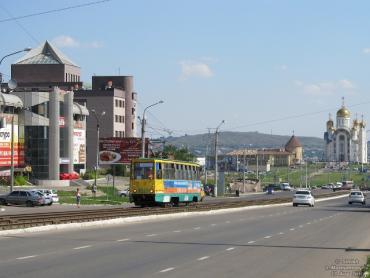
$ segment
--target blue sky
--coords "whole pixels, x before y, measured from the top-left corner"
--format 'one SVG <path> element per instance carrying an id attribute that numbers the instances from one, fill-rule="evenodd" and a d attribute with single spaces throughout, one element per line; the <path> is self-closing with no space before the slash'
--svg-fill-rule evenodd
<path id="1" fill-rule="evenodd" d="M 207 128 L 216 126 L 224 119 L 226 123 L 221 130 L 261 132 L 288 135 L 294 130 L 296 135 L 322 137 L 329 112 L 335 114 L 340 107 L 342 95 L 354 118 L 363 114 L 366 121 L 370 119 L 369 73 L 370 69 L 370 2 L 366 1 L 201 1 L 134 1 L 112 0 L 101 4 L 55 13 L 0 23 L 2 34 L 1 55 L 29 46 L 34 47 L 46 40 L 50 41 L 82 68 L 82 80 L 90 84 L 91 75 L 135 75 L 135 89 L 138 93 L 140 112 L 147 105 L 162 99 L 165 103 L 151 109 L 148 118 L 151 136 L 169 135 L 165 130 L 170 130 L 174 136 L 207 132 Z M 85 3 L 90 0 L 57 1 L 37 0 L 13 0 L 0 2 L 0 19 L 40 12 Z M 4 61 L 0 69 L 9 78 L 10 64 L 19 58 L 15 56 Z"/>

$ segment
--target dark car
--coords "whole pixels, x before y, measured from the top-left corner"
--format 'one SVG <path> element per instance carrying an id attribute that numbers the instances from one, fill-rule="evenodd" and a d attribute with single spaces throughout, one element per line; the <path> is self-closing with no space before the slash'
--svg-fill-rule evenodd
<path id="1" fill-rule="evenodd" d="M 15 190 L 17 191 L 13 191 L 9 194 L 0 196 L 0 204 L 4 205 L 8 204 L 23 205 L 32 206 L 39 205 L 43 205 L 45 202 L 44 198 L 40 195 L 36 193 L 31 191 L 21 190 Z"/>

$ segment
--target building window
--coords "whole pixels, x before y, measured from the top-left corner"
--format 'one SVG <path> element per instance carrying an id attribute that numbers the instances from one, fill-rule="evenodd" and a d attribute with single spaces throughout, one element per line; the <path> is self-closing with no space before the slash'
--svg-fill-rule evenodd
<path id="1" fill-rule="evenodd" d="M 132 123 L 132 130 L 134 130 L 134 123 Z"/>
<path id="2" fill-rule="evenodd" d="M 132 114 L 133 116 L 135 112 L 135 108 L 132 108 Z"/>
<path id="3" fill-rule="evenodd" d="M 119 135 L 118 131 L 115 131 L 115 137 L 119 137 Z"/>
<path id="4" fill-rule="evenodd" d="M 115 107 L 116 107 L 120 106 L 118 104 L 118 100 L 116 98 L 115 103 Z"/>
<path id="5" fill-rule="evenodd" d="M 122 123 L 124 123 L 124 116 L 122 116 Z"/>
<path id="6" fill-rule="evenodd" d="M 118 115 L 115 115 L 115 122 L 118 122 Z"/>
<path id="7" fill-rule="evenodd" d="M 67 72 L 65 75 L 65 82 L 67 82 L 68 76 Z"/>
<path id="8" fill-rule="evenodd" d="M 132 93 L 132 100 L 134 100 L 134 95 L 136 94 Z"/>
<path id="9" fill-rule="evenodd" d="M 123 99 L 122 103 L 122 107 L 125 107 L 125 101 Z"/>

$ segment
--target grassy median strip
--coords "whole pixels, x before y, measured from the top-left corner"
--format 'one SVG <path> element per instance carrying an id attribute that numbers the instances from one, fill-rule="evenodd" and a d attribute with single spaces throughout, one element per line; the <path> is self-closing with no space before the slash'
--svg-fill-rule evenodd
<path id="1" fill-rule="evenodd" d="M 91 194 L 83 193 L 81 195 L 81 205 L 88 205 L 101 204 L 116 205 L 126 203 L 129 201 L 128 197 L 120 197 L 117 190 L 110 187 L 98 187 L 98 191 L 102 192 L 103 194 L 102 196 L 98 196 L 94 198 Z M 76 204 L 75 191 L 64 191 L 58 190 L 59 200 L 59 204 Z"/>
<path id="2" fill-rule="evenodd" d="M 369 278 L 370 276 L 370 254 L 367 258 L 367 262 L 362 271 L 362 277 L 365 278 Z"/>

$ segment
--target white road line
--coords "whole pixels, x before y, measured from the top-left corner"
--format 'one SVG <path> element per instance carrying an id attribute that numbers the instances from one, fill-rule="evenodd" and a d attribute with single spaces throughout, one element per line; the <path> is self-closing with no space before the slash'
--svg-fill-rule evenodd
<path id="1" fill-rule="evenodd" d="M 201 229 L 199 228 L 201 227 L 195 227 L 192 229 L 197 230 Z"/>
<path id="2" fill-rule="evenodd" d="M 238 220 L 243 221 L 246 219 L 242 218 Z"/>
<path id="3" fill-rule="evenodd" d="M 290 228 L 291 231 L 294 231 L 296 229 L 294 228 Z"/>
<path id="4" fill-rule="evenodd" d="M 125 239 L 120 239 L 116 241 L 118 242 L 122 242 L 131 240 L 128 238 L 123 238 Z"/>
<path id="5" fill-rule="evenodd" d="M 153 237 L 158 235 L 156 234 L 149 234 L 145 236 L 149 237 Z"/>
<path id="6" fill-rule="evenodd" d="M 303 225 L 299 225 L 299 228 L 303 228 Z"/>
<path id="7" fill-rule="evenodd" d="M 176 230 L 172 232 L 176 233 L 180 233 L 182 231 L 180 230 Z"/>
<path id="8" fill-rule="evenodd" d="M 272 237 L 273 236 L 266 236 L 263 238 L 268 239 Z"/>
<path id="9" fill-rule="evenodd" d="M 256 243 L 255 242 L 255 241 L 249 241 L 248 244 Z"/>
<path id="10" fill-rule="evenodd" d="M 279 235 L 283 235 L 284 233 L 285 232 L 280 232 Z"/>
<path id="11" fill-rule="evenodd" d="M 228 224 L 231 222 L 229 221 L 224 222 Z"/>
<path id="12" fill-rule="evenodd" d="M 75 250 L 83 249 L 91 247 L 91 245 L 85 245 L 87 246 L 83 246 L 72 248 Z"/>
<path id="13" fill-rule="evenodd" d="M 211 226 L 216 226 L 218 224 L 211 224 Z"/>
<path id="14" fill-rule="evenodd" d="M 171 268 L 167 268 L 160 271 L 160 273 L 163 273 L 171 271 L 175 269 L 174 267 L 169 267 Z"/>
<path id="15" fill-rule="evenodd" d="M 271 214 L 268 216 L 271 217 L 275 215 Z"/>
<path id="16" fill-rule="evenodd" d="M 305 223 L 308 225 L 309 225 L 312 223 L 310 222 Z"/>
<path id="17" fill-rule="evenodd" d="M 38 255 L 31 255 L 29 256 L 28 256 L 16 258 L 18 260 L 22 260 L 36 257 Z"/>
<path id="18" fill-rule="evenodd" d="M 199 261 L 205 260 L 209 258 L 209 256 L 205 256 L 200 258 L 196 259 Z"/>
<path id="19" fill-rule="evenodd" d="M 227 248 L 226 251 L 230 251 L 236 249 L 233 247 L 229 247 L 231 248 Z"/>

